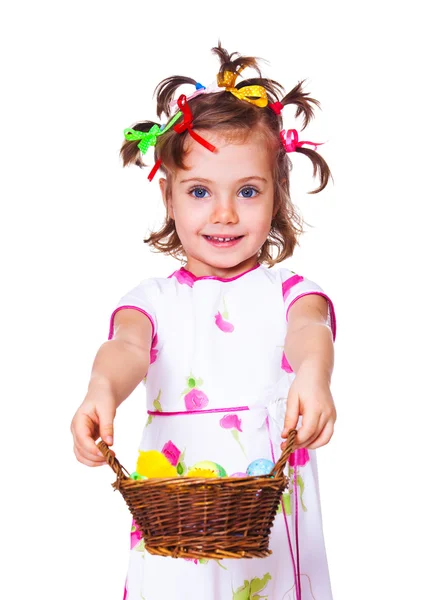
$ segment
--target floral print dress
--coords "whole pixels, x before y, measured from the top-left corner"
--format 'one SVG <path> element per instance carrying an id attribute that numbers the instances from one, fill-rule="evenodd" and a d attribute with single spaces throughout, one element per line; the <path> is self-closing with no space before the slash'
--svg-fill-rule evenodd
<path id="1" fill-rule="evenodd" d="M 276 462 L 279 457 L 287 394 L 295 375 L 283 352 L 289 306 L 306 294 L 319 294 L 327 298 L 329 310 L 328 322 L 335 341 L 336 325 L 333 305 L 319 285 L 285 268 L 269 269 L 262 265 L 257 266 L 229 280 L 211 276 L 197 277 L 182 267 L 167 278 L 148 278 L 121 298 L 111 317 L 109 340 L 113 334 L 113 317 L 118 310 L 132 308 L 142 312 L 152 322 L 153 334 L 149 369 L 145 380 L 147 405 L 144 409 L 144 427 L 138 450 L 161 450 L 182 476 L 197 462 L 206 460 L 218 463 L 228 474 L 243 473 L 254 459 L 263 458 Z M 303 449 L 292 454 L 286 469 L 290 484 L 284 495 L 270 535 L 271 556 L 256 559 L 192 560 L 155 556 L 147 552 L 134 521 L 131 527 L 131 549 L 123 600 L 332 600 L 323 534 L 316 457 L 316 451 Z"/>

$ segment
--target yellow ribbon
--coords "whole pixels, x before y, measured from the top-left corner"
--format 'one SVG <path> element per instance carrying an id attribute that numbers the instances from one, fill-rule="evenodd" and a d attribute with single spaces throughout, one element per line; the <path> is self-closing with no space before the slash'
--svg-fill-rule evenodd
<path id="1" fill-rule="evenodd" d="M 226 71 L 222 74 L 218 74 L 217 82 L 219 87 L 225 87 L 225 91 L 230 92 L 239 99 L 246 101 L 260 107 L 264 107 L 268 105 L 268 101 L 266 89 L 262 86 L 256 85 L 252 85 L 244 86 L 240 88 L 236 88 L 235 85 L 236 80 L 242 70 L 241 68 L 238 72 L 234 73 L 230 71 Z"/>

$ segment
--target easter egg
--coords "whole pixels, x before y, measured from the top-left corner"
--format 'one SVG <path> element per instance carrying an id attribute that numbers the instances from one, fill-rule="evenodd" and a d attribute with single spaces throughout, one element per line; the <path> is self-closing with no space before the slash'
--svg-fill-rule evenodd
<path id="1" fill-rule="evenodd" d="M 217 463 L 210 461 L 201 461 L 196 463 L 189 469 L 188 476 L 193 477 L 227 477 L 227 473 L 223 467 Z M 213 474 L 210 475 L 203 475 L 205 474 L 197 475 L 198 474 L 191 475 L 192 472 L 196 473 L 197 472 L 205 473 L 209 472 Z"/>
<path id="2" fill-rule="evenodd" d="M 136 472 L 134 472 L 130 474 L 130 478 L 134 480 L 145 480 L 148 478 L 146 477 L 141 475 L 135 471 Z"/>
<path id="3" fill-rule="evenodd" d="M 237 478 L 246 477 L 247 475 L 246 473 L 238 472 L 234 473 L 229 477 L 233 478 Z"/>
<path id="4" fill-rule="evenodd" d="M 257 459 L 250 463 L 247 469 L 247 474 L 250 476 L 259 476 L 268 475 L 273 468 L 274 467 L 274 463 L 268 459 L 263 458 L 261 459 Z"/>
<path id="5" fill-rule="evenodd" d="M 198 468 L 191 467 L 193 468 L 189 469 L 186 475 L 188 477 L 210 478 L 218 478 L 218 476 L 216 472 L 212 470 L 208 469 Z"/>
<path id="6" fill-rule="evenodd" d="M 137 461 L 136 472 L 140 475 L 149 478 L 164 478 L 177 477 L 178 475 L 176 468 L 172 465 L 163 453 L 153 450 L 148 451 L 139 451 L 139 457 Z"/>

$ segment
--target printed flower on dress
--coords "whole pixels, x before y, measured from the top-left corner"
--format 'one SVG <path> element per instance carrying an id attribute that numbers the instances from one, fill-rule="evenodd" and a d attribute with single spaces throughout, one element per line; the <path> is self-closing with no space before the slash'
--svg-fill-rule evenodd
<path id="1" fill-rule="evenodd" d="M 231 430 L 231 432 L 235 440 L 239 445 L 246 458 L 247 456 L 243 446 L 240 441 L 239 436 L 239 432 L 242 433 L 242 421 L 236 414 L 232 413 L 224 415 L 220 420 L 220 426 L 225 429 Z"/>
<path id="2" fill-rule="evenodd" d="M 187 410 L 200 410 L 204 408 L 208 405 L 209 401 L 207 395 L 202 391 L 197 388 L 203 384 L 203 380 L 200 378 L 195 378 L 192 374 L 186 378 L 187 385 L 188 387 L 180 394 L 184 397 L 185 405 Z"/>
<path id="3" fill-rule="evenodd" d="M 264 591 L 272 577 L 270 573 L 266 573 L 261 579 L 256 577 L 249 581 L 244 579 L 244 584 L 235 591 L 233 590 L 232 600 L 257 600 L 261 599 L 268 600 L 269 594 L 260 596 L 259 593 Z"/>
<path id="4" fill-rule="evenodd" d="M 193 285 L 195 281 L 195 276 L 188 271 L 182 268 L 181 269 L 174 272 L 173 275 L 177 280 L 180 284 L 185 284 L 189 286 L 189 287 L 193 287 Z"/>
<path id="5" fill-rule="evenodd" d="M 225 333 L 229 333 L 234 331 L 234 325 L 228 321 L 229 316 L 224 297 L 222 297 L 224 310 L 223 309 L 222 314 L 219 310 L 215 316 L 215 322 L 218 328 Z"/>
<path id="6" fill-rule="evenodd" d="M 288 460 L 290 466 L 303 466 L 308 463 L 310 459 L 309 454 L 307 448 L 300 448 L 291 453 Z"/>
<path id="7" fill-rule="evenodd" d="M 174 445 L 172 441 L 168 441 L 163 447 L 162 452 L 168 460 L 172 466 L 177 466 L 181 453 L 181 451 Z"/>

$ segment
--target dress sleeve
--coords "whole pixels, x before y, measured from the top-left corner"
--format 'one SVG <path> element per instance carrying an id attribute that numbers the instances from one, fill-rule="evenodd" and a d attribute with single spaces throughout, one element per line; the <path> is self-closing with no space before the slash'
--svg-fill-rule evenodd
<path id="1" fill-rule="evenodd" d="M 117 312 L 123 309 L 134 309 L 144 314 L 150 320 L 152 327 L 152 339 L 154 344 L 157 334 L 158 325 L 157 318 L 157 311 L 158 299 L 160 291 L 159 287 L 156 281 L 152 279 L 148 279 L 143 281 L 137 286 L 121 297 L 110 318 L 110 322 L 108 340 L 112 339 L 114 330 L 114 318 Z"/>
<path id="2" fill-rule="evenodd" d="M 324 297 L 328 303 L 328 325 L 331 329 L 334 342 L 336 338 L 336 320 L 334 306 L 330 298 L 318 284 L 304 277 L 286 269 L 282 271 L 282 289 L 286 318 L 288 321 L 288 313 L 291 306 L 300 298 L 309 294 L 316 294 Z"/>

